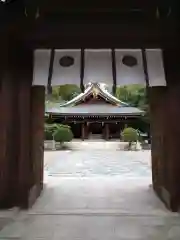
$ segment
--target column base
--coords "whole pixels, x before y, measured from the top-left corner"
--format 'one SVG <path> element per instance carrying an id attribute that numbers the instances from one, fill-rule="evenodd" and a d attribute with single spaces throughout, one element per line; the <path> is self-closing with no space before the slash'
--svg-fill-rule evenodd
<path id="1" fill-rule="evenodd" d="M 176 197 L 171 196 L 171 195 L 167 189 L 162 186 L 160 187 L 153 187 L 155 193 L 158 197 L 165 205 L 167 209 L 173 212 L 178 212 L 180 209 L 180 202 L 178 198 Z"/>

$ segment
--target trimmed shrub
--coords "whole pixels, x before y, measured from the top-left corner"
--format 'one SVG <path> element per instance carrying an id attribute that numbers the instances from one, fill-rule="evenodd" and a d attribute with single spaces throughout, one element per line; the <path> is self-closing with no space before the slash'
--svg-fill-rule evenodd
<path id="1" fill-rule="evenodd" d="M 53 133 L 55 131 L 58 129 L 58 124 L 45 124 L 44 129 L 45 127 L 45 131 L 49 131 Z"/>
<path id="2" fill-rule="evenodd" d="M 73 134 L 70 127 L 66 125 L 59 125 L 57 129 L 53 134 L 54 139 L 56 142 L 60 142 L 62 145 L 64 142 L 68 142 L 72 141 L 73 137 Z"/>
<path id="3" fill-rule="evenodd" d="M 45 129 L 44 134 L 45 134 L 44 138 L 45 136 L 45 140 L 53 140 L 53 135 L 52 131 Z"/>
<path id="4" fill-rule="evenodd" d="M 129 143 L 129 148 L 130 150 L 133 142 L 137 142 L 139 137 L 137 130 L 133 128 L 129 127 L 130 128 L 126 128 L 121 132 L 121 136 L 123 140 L 124 141 Z"/>
<path id="5" fill-rule="evenodd" d="M 129 127 L 130 128 L 126 128 L 121 132 L 121 136 L 124 141 L 129 142 L 134 142 L 138 141 L 138 137 L 139 137 L 137 130 L 133 128 Z"/>
<path id="6" fill-rule="evenodd" d="M 53 140 L 53 137 L 55 133 L 56 133 L 58 129 L 63 128 L 64 128 L 71 131 L 71 130 L 70 126 L 61 124 L 45 124 L 44 128 L 45 140 Z"/>

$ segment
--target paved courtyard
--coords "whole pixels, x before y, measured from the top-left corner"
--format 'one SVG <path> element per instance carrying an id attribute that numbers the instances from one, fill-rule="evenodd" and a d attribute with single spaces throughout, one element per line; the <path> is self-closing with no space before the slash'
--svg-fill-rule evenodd
<path id="1" fill-rule="evenodd" d="M 68 177 L 104 177 L 117 176 L 122 178 L 133 177 L 142 177 L 151 178 L 151 151 L 136 151 L 138 152 L 122 151 L 118 150 L 117 147 L 118 143 L 96 142 L 83 142 L 80 147 L 73 150 L 60 151 L 48 152 L 45 153 L 45 169 L 46 173 L 50 176 Z M 77 146 L 79 143 L 76 143 Z"/>
<path id="2" fill-rule="evenodd" d="M 78 142 L 73 144 L 75 148 L 71 151 L 45 152 L 45 172 L 44 174 L 45 188 L 43 193 L 31 210 L 27 211 L 22 211 L 14 215 L 13 221 L 3 228 L 0 234 L 0 239 L 29 240 L 104 240 L 180 240 L 180 219 L 179 214 L 169 212 L 155 195 L 151 187 L 151 170 L 150 151 L 127 152 L 118 150 L 118 143 L 92 142 Z"/>

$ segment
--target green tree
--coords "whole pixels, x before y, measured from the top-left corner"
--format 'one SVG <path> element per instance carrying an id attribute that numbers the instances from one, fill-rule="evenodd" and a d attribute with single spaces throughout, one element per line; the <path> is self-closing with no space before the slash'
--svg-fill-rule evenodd
<path id="1" fill-rule="evenodd" d="M 128 103 L 133 106 L 141 108 L 142 107 L 146 104 L 147 100 L 146 93 L 146 88 L 144 86 L 137 84 L 135 85 L 130 85 L 122 87 L 118 87 L 116 91 L 116 97 L 121 100 Z"/>
<path id="2" fill-rule="evenodd" d="M 53 140 L 53 136 L 52 131 L 48 130 L 50 129 L 45 129 L 44 133 L 45 137 L 44 135 L 45 139 L 46 140 Z"/>
<path id="3" fill-rule="evenodd" d="M 145 86 L 137 84 L 138 85 L 130 85 L 122 87 L 118 87 L 116 91 L 116 97 L 120 100 L 126 102 L 132 106 L 142 109 L 144 112 L 145 110 L 145 115 L 143 118 L 148 124 L 149 122 L 149 107 L 147 95 L 146 88 Z"/>
<path id="4" fill-rule="evenodd" d="M 66 101 L 69 101 L 82 92 L 81 91 L 81 90 L 79 86 L 71 84 L 64 84 L 66 85 L 61 85 L 59 88 L 59 97 L 60 95 L 62 99 Z"/>
<path id="5" fill-rule="evenodd" d="M 137 142 L 139 138 L 139 135 L 136 129 L 129 127 L 130 128 L 126 128 L 121 132 L 121 136 L 123 140 L 123 141 L 128 142 L 128 149 L 132 149 L 131 148 L 133 142 Z"/>
<path id="6" fill-rule="evenodd" d="M 70 84 L 66 84 L 64 85 L 52 87 L 52 94 L 50 95 L 46 95 L 46 100 L 47 100 L 54 102 L 58 102 L 56 101 L 60 102 L 64 100 L 64 101 L 68 101 L 72 99 L 81 93 L 81 88 L 76 85 Z"/>
<path id="7" fill-rule="evenodd" d="M 56 86 L 52 88 L 52 99 L 55 100 L 60 100 L 61 98 L 60 94 L 59 93 L 59 88 L 61 87 L 58 86 Z"/>
<path id="8" fill-rule="evenodd" d="M 50 132 L 53 134 L 57 129 L 58 129 L 59 125 L 62 126 L 59 124 L 45 124 L 44 127 L 45 131 Z"/>
<path id="9" fill-rule="evenodd" d="M 45 124 L 44 127 L 44 134 L 45 140 L 53 140 L 53 136 L 54 132 L 58 129 L 58 125 L 56 124 Z"/>
<path id="10" fill-rule="evenodd" d="M 64 142 L 68 142 L 72 141 L 73 137 L 73 134 L 70 127 L 66 125 L 59 125 L 58 127 L 53 134 L 54 139 L 56 142 L 60 142 L 61 146 Z"/>

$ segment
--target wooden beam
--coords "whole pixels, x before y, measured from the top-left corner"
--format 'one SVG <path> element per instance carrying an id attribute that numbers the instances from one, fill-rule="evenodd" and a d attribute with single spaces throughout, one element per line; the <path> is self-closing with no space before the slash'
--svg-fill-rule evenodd
<path id="1" fill-rule="evenodd" d="M 55 50 L 53 49 L 51 50 L 50 61 L 49 68 L 48 81 L 47 90 L 48 94 L 52 94 L 52 88 L 51 83 L 53 72 L 54 58 L 55 54 Z"/>
<path id="2" fill-rule="evenodd" d="M 84 92 L 84 71 L 85 64 L 84 60 L 85 62 L 84 55 L 84 49 L 81 49 L 81 57 L 80 72 L 80 87 L 82 92 Z"/>
<path id="3" fill-rule="evenodd" d="M 111 53 L 112 61 L 112 69 L 113 83 L 113 89 L 112 90 L 114 96 L 116 93 L 117 82 L 116 75 L 116 62 L 115 49 L 112 49 Z"/>

